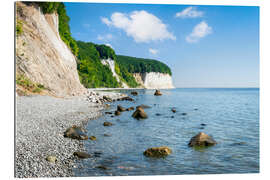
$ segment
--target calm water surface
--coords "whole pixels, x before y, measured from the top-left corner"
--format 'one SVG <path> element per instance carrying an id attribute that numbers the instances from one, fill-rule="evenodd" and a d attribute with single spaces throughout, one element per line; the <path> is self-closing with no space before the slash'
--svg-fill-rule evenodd
<path id="1" fill-rule="evenodd" d="M 98 141 L 86 141 L 85 146 L 89 153 L 101 152 L 101 156 L 79 161 L 78 166 L 83 168 L 74 168 L 76 176 L 141 175 L 170 175 L 193 174 L 234 173 L 259 173 L 259 89 L 255 88 L 249 89 L 200 89 L 196 88 L 192 89 L 184 89 L 162 90 L 163 96 L 154 96 L 154 90 L 138 90 L 139 96 L 132 96 L 136 102 L 117 102 L 113 103 L 111 109 L 105 111 L 114 111 L 119 103 L 124 107 L 134 107 L 138 105 L 143 104 L 153 107 L 145 110 L 150 118 L 139 121 L 131 117 L 132 112 L 123 112 L 122 115 L 115 117 L 109 117 L 112 115 L 105 115 L 98 119 L 89 121 L 87 128 L 88 132 L 88 136 L 96 136 Z M 191 137 L 199 132 L 204 132 L 214 138 L 218 143 L 217 145 L 209 148 L 197 150 L 189 147 L 187 145 Z M 172 154 L 166 157 L 159 159 L 146 157 L 142 154 L 148 147 L 157 147 L 159 146 L 169 146 L 172 150 Z M 111 121 L 114 125 L 110 127 L 103 127 L 103 121 Z M 95 168 L 100 165 L 108 167 L 107 170 Z M 171 110 L 174 106 L 178 112 L 172 114 Z M 119 91 L 130 94 L 130 90 L 123 90 Z M 105 137 L 104 134 L 109 134 L 111 137 Z M 180 115 L 187 112 L 186 116 Z M 202 122 L 207 126 L 201 126 Z M 158 117 L 156 113 L 162 114 Z"/>

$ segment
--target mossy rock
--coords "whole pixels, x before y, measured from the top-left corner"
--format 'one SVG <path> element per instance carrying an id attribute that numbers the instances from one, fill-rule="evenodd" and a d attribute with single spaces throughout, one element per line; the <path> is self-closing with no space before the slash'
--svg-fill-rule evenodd
<path id="1" fill-rule="evenodd" d="M 144 150 L 144 155 L 149 157 L 153 157 L 158 158 L 165 157 L 172 153 L 172 151 L 169 147 L 163 146 L 159 147 L 154 147 L 150 148 L 145 151 Z"/>
<path id="2" fill-rule="evenodd" d="M 90 136 L 89 139 L 93 141 L 96 141 L 98 139 L 94 136 Z"/>

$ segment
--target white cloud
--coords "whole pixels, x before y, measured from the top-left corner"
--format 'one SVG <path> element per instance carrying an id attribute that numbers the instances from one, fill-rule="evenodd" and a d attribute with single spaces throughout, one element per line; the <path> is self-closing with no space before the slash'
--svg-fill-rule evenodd
<path id="1" fill-rule="evenodd" d="M 107 43 L 105 45 L 109 47 L 113 48 L 111 44 Z"/>
<path id="2" fill-rule="evenodd" d="M 124 30 L 128 36 L 132 37 L 136 42 L 147 42 L 161 40 L 170 39 L 175 40 L 176 38 L 172 33 L 168 32 L 167 27 L 160 19 L 155 16 L 154 15 L 142 10 L 143 11 L 134 11 L 129 14 L 125 14 L 118 12 L 113 13 L 110 18 L 110 20 L 107 18 L 101 18 L 102 22 L 109 26 L 111 26 Z"/>
<path id="3" fill-rule="evenodd" d="M 109 26 L 110 24 L 111 26 L 111 22 L 107 19 L 109 18 L 103 18 L 105 17 L 101 18 L 102 22 Z"/>
<path id="4" fill-rule="evenodd" d="M 156 55 L 159 51 L 156 49 L 149 48 L 149 53 L 154 54 L 152 55 Z"/>
<path id="5" fill-rule="evenodd" d="M 90 27 L 90 24 L 86 23 L 85 24 L 84 22 L 83 27 L 88 28 Z"/>
<path id="6" fill-rule="evenodd" d="M 201 22 L 194 27 L 192 32 L 186 37 L 186 41 L 190 43 L 194 43 L 200 41 L 198 40 L 212 33 L 212 27 L 208 26 L 208 24 L 204 21 Z"/>
<path id="7" fill-rule="evenodd" d="M 112 34 L 107 34 L 105 35 L 99 35 L 98 34 L 97 39 L 103 41 L 108 41 L 112 39 L 113 38 Z"/>
<path id="8" fill-rule="evenodd" d="M 197 11 L 196 9 L 198 8 L 194 7 L 189 7 L 180 12 L 176 13 L 176 17 L 185 18 L 193 18 L 202 17 L 204 13 L 201 11 Z"/>

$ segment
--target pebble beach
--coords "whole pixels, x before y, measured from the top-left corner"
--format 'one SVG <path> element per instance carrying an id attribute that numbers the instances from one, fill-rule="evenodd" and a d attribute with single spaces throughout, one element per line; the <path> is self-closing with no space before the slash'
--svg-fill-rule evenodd
<path id="1" fill-rule="evenodd" d="M 104 108 L 104 104 L 101 99 L 106 95 L 113 99 L 116 98 L 123 97 L 123 95 L 116 93 L 101 92 L 97 93 L 91 91 L 86 94 L 87 95 L 64 98 L 58 98 L 47 96 L 34 95 L 32 96 L 17 96 L 16 101 L 15 142 L 15 177 L 19 178 L 38 177 L 69 177 L 74 176 L 72 168 L 76 167 L 75 161 L 76 157 L 72 156 L 75 151 L 84 151 L 83 142 L 75 139 L 65 138 L 63 135 L 66 129 L 74 125 L 84 127 L 90 119 L 94 119 L 102 115 L 100 111 Z M 45 159 L 49 156 L 57 157 L 55 162 L 50 162 Z"/>

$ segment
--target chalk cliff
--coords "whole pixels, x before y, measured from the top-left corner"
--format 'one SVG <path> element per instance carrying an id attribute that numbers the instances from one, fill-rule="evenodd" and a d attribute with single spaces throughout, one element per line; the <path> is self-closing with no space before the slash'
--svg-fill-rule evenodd
<path id="1" fill-rule="evenodd" d="M 101 62 L 104 66 L 105 65 L 109 66 L 110 70 L 111 70 L 113 75 L 116 79 L 117 81 L 122 83 L 123 88 L 129 88 L 129 86 L 125 83 L 121 81 L 119 77 L 115 71 L 115 61 L 113 59 L 109 58 L 107 59 L 102 59 Z"/>
<path id="2" fill-rule="evenodd" d="M 137 83 L 141 84 L 142 86 L 143 87 L 147 89 L 169 89 L 174 88 L 172 80 L 172 77 L 168 74 L 156 72 L 150 72 L 148 73 L 133 73 L 134 78 L 136 79 Z"/>
<path id="3" fill-rule="evenodd" d="M 80 83 L 76 66 L 76 59 L 75 57 L 65 43 L 60 38 L 58 30 L 58 17 L 57 13 L 48 14 L 44 15 L 41 11 L 39 7 L 33 4 L 29 5 L 20 2 L 16 2 L 16 20 L 21 22 L 22 26 L 22 33 L 16 37 L 16 74 L 22 74 L 32 81 L 43 85 L 50 90 L 51 93 L 57 96 L 76 95 L 84 93 L 86 90 Z"/>

